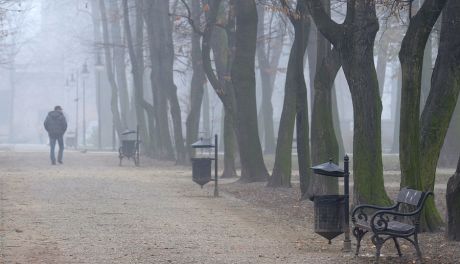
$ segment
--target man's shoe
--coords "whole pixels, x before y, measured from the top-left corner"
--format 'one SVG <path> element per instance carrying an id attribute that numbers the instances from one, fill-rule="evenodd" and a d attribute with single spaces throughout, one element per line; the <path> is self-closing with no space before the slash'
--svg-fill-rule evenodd
<path id="1" fill-rule="evenodd" d="M 59 164 L 63 164 L 63 161 L 58 161 Z"/>

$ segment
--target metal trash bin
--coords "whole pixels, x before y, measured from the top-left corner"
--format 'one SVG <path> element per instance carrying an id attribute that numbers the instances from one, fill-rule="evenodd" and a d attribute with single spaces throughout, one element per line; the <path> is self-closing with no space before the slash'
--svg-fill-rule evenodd
<path id="1" fill-rule="evenodd" d="M 121 167 L 123 158 L 132 159 L 133 159 L 135 165 L 139 167 L 139 155 L 140 157 L 139 148 L 139 144 L 140 142 L 139 137 L 138 130 L 127 130 L 121 134 L 121 145 L 119 149 L 119 160 L 120 160 L 119 164 Z"/>
<path id="2" fill-rule="evenodd" d="M 329 245 L 332 239 L 343 233 L 344 233 L 346 224 L 345 221 L 346 217 L 345 208 L 345 204 L 347 200 L 344 195 L 323 195 L 314 197 L 315 223 L 315 233 L 319 234 L 329 240 Z"/>
<path id="3" fill-rule="evenodd" d="M 211 177 L 211 164 L 213 159 L 211 158 L 193 158 L 191 159 L 192 163 L 192 179 L 193 181 L 201 186 L 201 188 L 207 183 L 212 180 Z"/>

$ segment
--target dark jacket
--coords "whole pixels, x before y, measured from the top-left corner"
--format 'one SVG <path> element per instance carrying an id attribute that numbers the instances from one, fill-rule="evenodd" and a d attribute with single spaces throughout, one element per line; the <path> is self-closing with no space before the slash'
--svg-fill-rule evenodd
<path id="1" fill-rule="evenodd" d="M 67 122 L 65 117 L 62 111 L 53 111 L 49 112 L 44 122 L 44 126 L 50 137 L 57 137 L 62 136 L 65 132 L 67 128 Z"/>

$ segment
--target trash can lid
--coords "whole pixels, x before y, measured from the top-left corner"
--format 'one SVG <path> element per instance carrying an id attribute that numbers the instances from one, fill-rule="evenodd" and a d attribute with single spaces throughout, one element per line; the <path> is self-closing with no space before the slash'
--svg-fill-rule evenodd
<path id="1" fill-rule="evenodd" d="M 126 130 L 120 134 L 125 135 L 134 133 L 138 132 L 135 130 Z"/>
<path id="2" fill-rule="evenodd" d="M 211 138 L 199 138 L 201 139 L 192 144 L 191 145 L 192 148 L 213 148 L 214 146 L 211 141 Z"/>
<path id="3" fill-rule="evenodd" d="M 319 175 L 338 177 L 343 177 L 344 175 L 344 170 L 339 167 L 338 165 L 333 163 L 331 159 L 330 161 L 316 166 L 312 167 L 311 168 L 315 174 L 321 174 Z"/>

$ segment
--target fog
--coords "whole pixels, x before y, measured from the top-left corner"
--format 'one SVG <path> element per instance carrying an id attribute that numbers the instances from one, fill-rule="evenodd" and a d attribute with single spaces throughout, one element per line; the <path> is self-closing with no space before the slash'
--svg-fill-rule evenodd
<path id="1" fill-rule="evenodd" d="M 67 137 L 73 137 L 78 133 L 78 144 L 90 148 L 100 147 L 110 149 L 119 142 L 115 138 L 111 104 L 111 88 L 106 73 L 103 46 L 115 47 L 113 43 L 103 43 L 101 29 L 95 30 L 100 24 L 100 15 L 92 10 L 98 1 L 68 0 L 24 0 L 5 2 L 2 14 L 1 62 L 0 77 L 0 143 L 31 144 L 47 144 L 47 135 L 43 127 L 43 121 L 46 115 L 56 105 L 62 106 L 68 121 Z M 183 136 L 185 137 L 185 122 L 190 109 L 190 84 L 193 72 L 190 60 L 190 29 L 185 18 L 177 16 L 174 26 L 174 83 L 176 84 L 182 118 Z M 391 152 L 397 150 L 394 144 L 396 131 L 398 67 L 397 52 L 400 42 L 392 42 L 388 52 L 382 97 L 382 147 L 384 152 Z M 348 86 L 341 70 L 336 79 L 335 86 L 342 137 L 346 151 L 352 152 L 353 122 L 353 108 Z M 284 20 L 288 33 L 284 38 L 282 54 L 278 66 L 272 99 L 274 129 L 276 137 L 283 105 L 285 74 L 293 35 L 291 26 Z M 207 83 L 205 92 L 209 102 L 204 102 L 202 108 L 209 104 L 209 108 L 201 111 L 200 132 L 206 134 L 221 133 L 222 123 L 222 105 L 211 86 Z M 144 96 L 147 101 L 153 101 L 153 96 L 150 87 L 150 65 L 147 52 L 148 48 L 144 45 Z M 397 34 L 383 21 L 376 40 L 375 62 L 377 65 L 379 44 L 390 40 L 389 34 Z M 132 75 L 125 37 L 123 32 L 125 59 L 126 65 L 127 89 L 131 101 L 134 96 Z M 333 8 L 333 18 L 340 23 L 345 5 L 337 4 Z M 306 63 L 305 70 L 306 83 L 309 90 L 309 105 L 311 108 L 311 87 L 309 63 Z M 261 102 L 261 78 L 256 67 L 257 100 L 258 108 Z M 172 12 L 183 15 L 186 11 L 182 5 L 175 3 L 171 7 Z M 266 17 L 266 24 L 285 19 L 279 15 L 274 18 Z M 135 129 L 135 122 L 130 122 L 125 129 Z M 263 35 L 270 34 L 276 36 L 276 31 L 268 32 L 267 28 Z M 101 136 L 101 147 L 98 141 L 99 125 Z M 172 130 L 173 125 L 170 117 L 169 124 Z M 135 9 L 130 6 L 132 17 Z M 109 9 L 109 24 L 112 15 Z M 433 45 L 433 55 L 437 48 Z"/>

